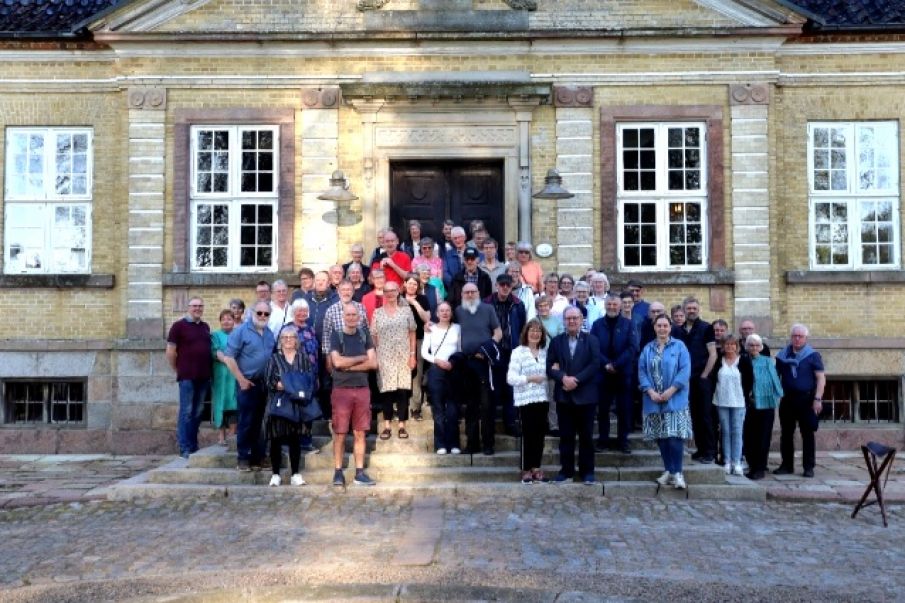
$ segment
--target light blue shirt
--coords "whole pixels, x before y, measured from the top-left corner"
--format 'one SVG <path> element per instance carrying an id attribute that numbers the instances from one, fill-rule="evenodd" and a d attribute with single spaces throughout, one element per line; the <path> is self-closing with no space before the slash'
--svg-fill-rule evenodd
<path id="1" fill-rule="evenodd" d="M 240 371 L 246 379 L 253 379 L 263 377 L 264 369 L 275 348 L 275 338 L 271 330 L 265 326 L 261 335 L 256 331 L 253 323 L 247 322 L 238 327 L 230 334 L 224 355 L 235 359 Z"/>

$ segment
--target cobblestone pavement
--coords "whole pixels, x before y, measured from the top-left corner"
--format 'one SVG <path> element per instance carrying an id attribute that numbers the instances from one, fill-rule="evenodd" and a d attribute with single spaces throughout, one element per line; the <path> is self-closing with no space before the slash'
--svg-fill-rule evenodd
<path id="1" fill-rule="evenodd" d="M 90 491 L 99 486 L 107 485 L 157 466 L 171 457 L 153 456 L 114 456 L 99 454 L 77 455 L 0 455 L 0 508 L 40 505 L 58 502 L 69 502 L 89 499 L 93 497 Z"/>
<path id="2" fill-rule="evenodd" d="M 14 601 L 162 600 L 165 595 L 211 591 L 190 601 L 353 599 L 352 593 L 366 594 L 365 600 L 649 600 L 892 601 L 905 599 L 905 507 L 892 505 L 889 528 L 883 528 L 875 507 L 849 520 L 850 506 L 831 503 L 739 503 L 706 501 L 606 500 L 582 485 L 504 487 L 490 494 L 414 496 L 403 492 L 333 491 L 327 487 L 281 488 L 245 498 L 149 499 L 127 502 L 87 501 L 0 510 L 0 600 Z"/>

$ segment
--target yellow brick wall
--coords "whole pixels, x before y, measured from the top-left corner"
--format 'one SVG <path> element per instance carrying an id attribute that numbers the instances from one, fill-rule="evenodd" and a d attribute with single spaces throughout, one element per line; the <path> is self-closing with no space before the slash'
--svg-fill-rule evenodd
<path id="1" fill-rule="evenodd" d="M 73 92 L 64 94 L 0 94 L 0 151 L 5 156 L 5 135 L 7 126 L 84 126 L 93 128 L 94 156 L 92 226 L 92 254 L 91 273 L 96 274 L 113 274 L 117 285 L 115 289 L 47 289 L 0 289 L 0 307 L 8 318 L 0 322 L 0 339 L 101 339 L 123 337 L 125 329 L 123 308 L 125 301 L 121 286 L 126 280 L 125 266 L 122 258 L 125 245 L 128 214 L 127 210 L 125 144 L 124 118 L 125 102 L 119 94 L 82 94 Z M 0 190 L 3 190 L 4 170 L 0 170 Z M 0 234 L 3 218 L 0 214 Z"/>

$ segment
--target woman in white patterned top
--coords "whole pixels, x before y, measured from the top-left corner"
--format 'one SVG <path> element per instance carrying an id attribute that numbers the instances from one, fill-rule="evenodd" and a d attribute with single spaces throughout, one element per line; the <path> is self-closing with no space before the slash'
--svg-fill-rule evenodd
<path id="1" fill-rule="evenodd" d="M 547 481 L 540 469 L 544 446 L 544 440 L 547 430 L 547 418 L 548 408 L 546 364 L 546 334 L 543 324 L 536 318 L 527 322 L 521 333 L 520 344 L 512 353 L 507 374 L 507 383 L 513 387 L 514 405 L 518 408 L 523 429 L 522 438 L 522 483 L 527 484 Z"/>

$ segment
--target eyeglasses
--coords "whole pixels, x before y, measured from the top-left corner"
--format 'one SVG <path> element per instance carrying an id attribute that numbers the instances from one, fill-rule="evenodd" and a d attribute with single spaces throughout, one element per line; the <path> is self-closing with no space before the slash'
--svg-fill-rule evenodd
<path id="1" fill-rule="evenodd" d="M 512 287 L 512 284 L 510 283 L 497 283 L 498 287 Z"/>
<path id="2" fill-rule="evenodd" d="M 566 317 L 565 320 L 572 321 L 577 321 L 582 319 L 581 317 L 575 316 L 568 316 L 570 317 Z"/>
<path id="3" fill-rule="evenodd" d="M 530 252 L 528 251 L 522 250 L 517 252 L 519 254 L 530 254 Z"/>
<path id="4" fill-rule="evenodd" d="M 467 290 L 469 291 L 463 291 L 463 294 L 466 295 L 475 295 L 479 292 L 477 291 Z"/>
<path id="5" fill-rule="evenodd" d="M 268 317 L 272 314 L 269 312 L 256 311 L 256 315 L 259 316 L 264 317 Z"/>
<path id="6" fill-rule="evenodd" d="M 204 304 L 190 304 L 189 307 L 196 308 L 203 308 L 204 306 Z"/>

